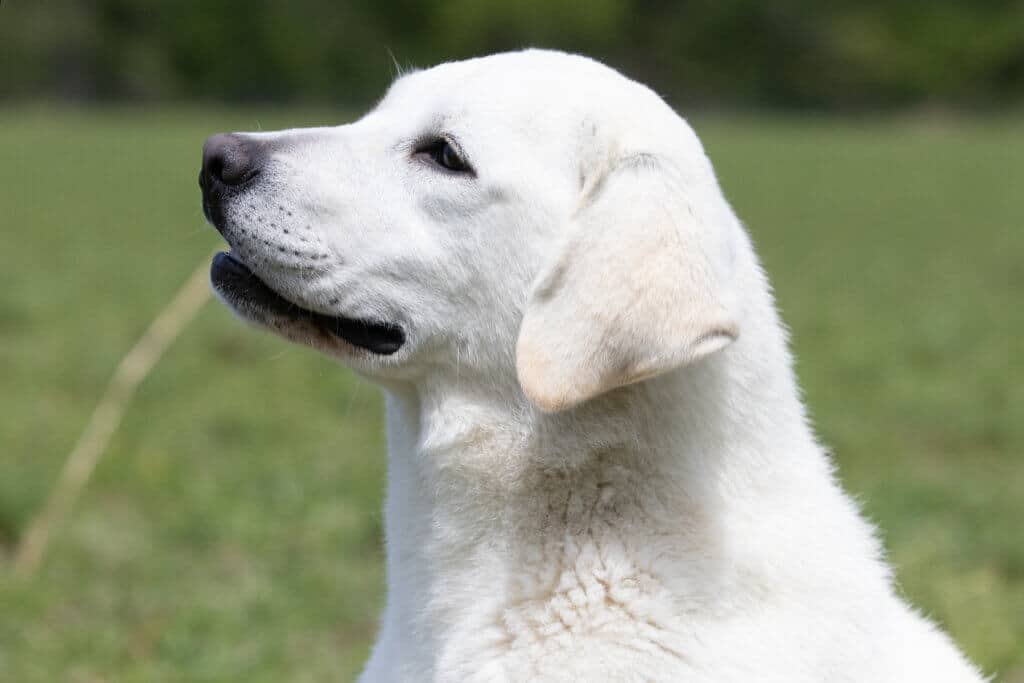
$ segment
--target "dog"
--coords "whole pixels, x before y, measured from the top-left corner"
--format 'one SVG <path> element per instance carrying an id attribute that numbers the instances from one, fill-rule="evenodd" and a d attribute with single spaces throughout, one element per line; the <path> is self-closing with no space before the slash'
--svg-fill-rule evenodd
<path id="1" fill-rule="evenodd" d="M 388 455 L 385 515 L 387 596 L 378 637 L 361 681 L 536 681 L 841 682 L 981 681 L 981 675 L 942 632 L 899 598 L 874 530 L 837 484 L 827 454 L 815 439 L 799 396 L 786 337 L 751 242 L 720 190 L 710 162 L 691 127 L 650 89 L 589 58 L 551 51 L 529 50 L 449 63 L 398 77 L 376 108 L 355 123 L 334 127 L 217 135 L 205 141 L 200 179 L 205 214 L 231 247 L 210 266 L 213 291 L 242 319 L 338 359 L 385 389 Z"/>

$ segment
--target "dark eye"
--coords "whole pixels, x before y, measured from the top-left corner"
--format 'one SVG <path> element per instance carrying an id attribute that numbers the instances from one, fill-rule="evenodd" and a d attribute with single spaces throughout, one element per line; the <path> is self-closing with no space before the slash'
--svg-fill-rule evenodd
<path id="1" fill-rule="evenodd" d="M 430 141 L 417 149 L 417 153 L 426 155 L 436 164 L 450 171 L 458 173 L 473 173 L 472 169 L 459 152 L 447 139 L 438 138 Z"/>

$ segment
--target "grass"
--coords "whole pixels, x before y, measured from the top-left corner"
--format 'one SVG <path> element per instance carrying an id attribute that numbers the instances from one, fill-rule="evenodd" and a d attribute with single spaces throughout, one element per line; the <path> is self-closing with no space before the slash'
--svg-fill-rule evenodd
<path id="1" fill-rule="evenodd" d="M 696 122 L 731 200 L 755 237 L 793 334 L 801 382 L 821 437 L 833 449 L 843 481 L 880 525 L 904 594 L 942 623 L 985 669 L 1014 679 L 1024 668 L 1024 366 L 1018 358 L 1024 327 L 1024 200 L 1014 176 L 1024 155 L 1024 121 L 841 121 L 774 118 L 718 118 Z M 243 327 L 219 306 L 209 305 L 146 381 L 70 521 L 57 530 L 41 573 L 30 583 L 17 582 L 0 564 L 0 679 L 12 681 L 312 681 L 349 679 L 359 670 L 373 635 L 382 593 L 380 498 L 384 467 L 380 399 L 376 390 L 322 357 Z M 327 112 L 272 112 L 262 115 L 219 110 L 61 112 L 42 109 L 0 109 L 0 554 L 7 554 L 44 497 L 116 363 L 199 260 L 218 242 L 200 215 L 195 177 L 202 138 L 213 131 L 327 123 L 342 118 Z"/>

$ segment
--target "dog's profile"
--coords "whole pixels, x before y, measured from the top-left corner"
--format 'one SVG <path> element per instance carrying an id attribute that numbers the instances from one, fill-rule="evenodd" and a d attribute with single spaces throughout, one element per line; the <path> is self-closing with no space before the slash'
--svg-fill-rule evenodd
<path id="1" fill-rule="evenodd" d="M 332 355 L 386 388 L 388 479 L 385 508 L 387 599 L 378 638 L 362 681 L 653 681 L 794 683 L 979 681 L 983 679 L 943 633 L 899 599 L 873 530 L 835 481 L 828 457 L 809 427 L 770 290 L 747 235 L 724 198 L 693 129 L 652 91 L 589 59 L 556 52 L 530 50 L 453 63 L 401 76 L 373 112 L 340 127 L 215 136 L 206 142 L 200 177 L 205 213 L 232 248 L 214 259 L 210 277 L 220 298 L 244 319 Z"/>

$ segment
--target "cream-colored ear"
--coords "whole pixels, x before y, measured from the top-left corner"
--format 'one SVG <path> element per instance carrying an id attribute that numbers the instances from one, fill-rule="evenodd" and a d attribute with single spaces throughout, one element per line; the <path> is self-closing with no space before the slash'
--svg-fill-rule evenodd
<path id="1" fill-rule="evenodd" d="M 526 307 L 517 342 L 517 373 L 526 396 L 542 410 L 552 412 L 567 409 L 614 388 L 643 380 L 699 359 L 728 345 L 738 334 L 737 324 L 727 308 L 722 275 L 708 252 L 714 243 L 713 226 L 703 226 L 684 196 L 684 189 L 662 162 L 645 154 L 620 161 L 587 193 L 560 252 L 538 277 Z"/>

